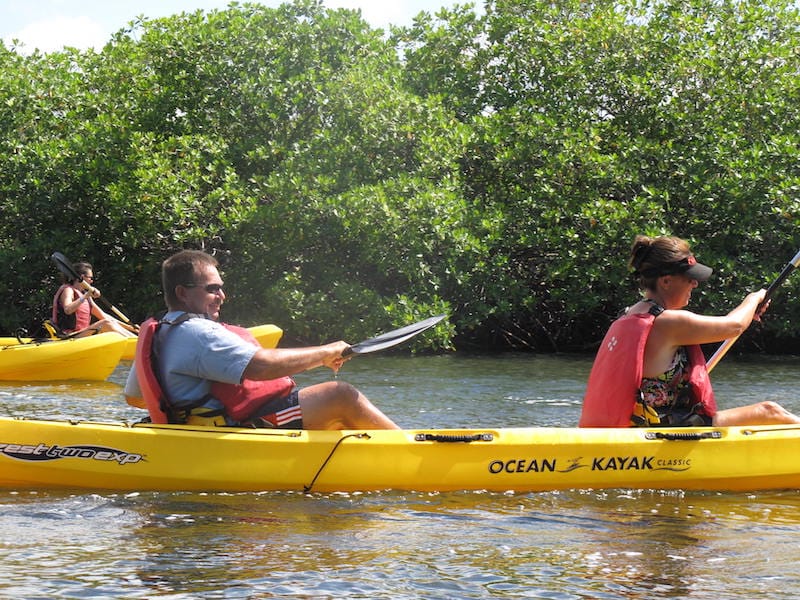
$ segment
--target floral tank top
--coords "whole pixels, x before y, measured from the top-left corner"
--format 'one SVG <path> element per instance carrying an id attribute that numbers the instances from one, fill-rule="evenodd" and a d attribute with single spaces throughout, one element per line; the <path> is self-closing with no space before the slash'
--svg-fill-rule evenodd
<path id="1" fill-rule="evenodd" d="M 679 347 L 674 356 L 672 363 L 667 371 L 656 377 L 650 378 L 643 377 L 641 385 L 642 398 L 645 404 L 656 409 L 672 408 L 678 398 L 685 399 L 689 393 L 689 380 L 688 355 L 685 347 Z"/>

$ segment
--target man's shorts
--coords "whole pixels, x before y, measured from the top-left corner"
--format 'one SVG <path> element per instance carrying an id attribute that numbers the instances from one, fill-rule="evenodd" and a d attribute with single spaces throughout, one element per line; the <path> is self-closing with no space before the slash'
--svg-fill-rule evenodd
<path id="1" fill-rule="evenodd" d="M 260 407 L 253 417 L 247 423 L 257 427 L 287 429 L 302 429 L 303 425 L 301 408 L 299 404 L 299 391 L 296 387 L 288 396 L 272 400 Z"/>

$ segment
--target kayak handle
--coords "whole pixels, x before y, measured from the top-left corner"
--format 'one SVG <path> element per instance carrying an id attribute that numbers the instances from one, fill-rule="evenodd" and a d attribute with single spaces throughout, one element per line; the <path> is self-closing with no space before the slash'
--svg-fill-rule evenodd
<path id="1" fill-rule="evenodd" d="M 669 433 L 657 432 L 647 432 L 644 437 L 649 440 L 660 439 L 674 441 L 692 441 L 704 439 L 718 439 L 722 438 L 722 433 L 718 431 L 712 431 L 708 432 Z"/>
<path id="2" fill-rule="evenodd" d="M 452 434 L 443 434 L 419 433 L 415 435 L 415 441 L 426 441 L 449 442 L 462 442 L 485 441 L 493 441 L 494 437 L 492 433 L 478 433 L 471 435 L 464 434 L 460 435 Z"/>

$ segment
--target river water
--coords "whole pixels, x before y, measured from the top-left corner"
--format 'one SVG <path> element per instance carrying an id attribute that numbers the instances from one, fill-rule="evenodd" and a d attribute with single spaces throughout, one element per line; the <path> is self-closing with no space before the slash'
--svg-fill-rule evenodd
<path id="1" fill-rule="evenodd" d="M 0 491 L 1 598 L 545 598 L 549 599 L 796 598 L 800 587 L 800 493 L 796 490 L 742 494 L 645 490 L 616 490 L 513 494 L 465 492 L 447 494 L 395 492 L 354 494 L 252 493 L 102 493 L 22 491 Z M 496 357 L 398 357 L 371 355 L 349 361 L 339 377 L 361 388 L 403 427 L 574 426 L 591 358 L 515 355 Z M 6 415 L 135 421 L 141 414 L 124 403 L 120 390 L 129 366 L 121 365 L 107 383 L 0 384 L 0 411 Z M 721 408 L 771 398 L 800 413 L 798 358 L 740 360 L 727 356 L 712 374 Z M 302 385 L 330 378 L 330 372 L 321 370 L 297 378 Z"/>

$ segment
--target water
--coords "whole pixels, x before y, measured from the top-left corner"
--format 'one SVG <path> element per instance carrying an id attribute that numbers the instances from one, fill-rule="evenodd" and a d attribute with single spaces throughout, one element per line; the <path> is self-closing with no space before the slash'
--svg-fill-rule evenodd
<path id="1" fill-rule="evenodd" d="M 668 491 L 577 491 L 525 494 L 388 492 L 357 494 L 247 493 L 100 493 L 0 491 L 0 550 L 0 598 L 546 598 L 550 599 L 757 598 L 795 598 L 800 581 L 800 495 L 797 490 L 745 494 Z M 350 360 L 340 377 L 355 384 L 404 427 L 572 426 L 576 423 L 590 359 L 534 356 L 401 358 L 373 355 Z M 136 419 L 141 413 L 123 403 L 120 390 L 129 366 L 123 365 L 107 383 L 0 384 L 0 412 L 48 418 Z M 799 413 L 797 358 L 739 362 L 727 356 L 713 373 L 719 404 L 725 407 L 771 398 Z M 322 370 L 300 377 L 301 385 L 331 377 Z"/>

